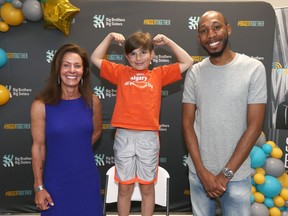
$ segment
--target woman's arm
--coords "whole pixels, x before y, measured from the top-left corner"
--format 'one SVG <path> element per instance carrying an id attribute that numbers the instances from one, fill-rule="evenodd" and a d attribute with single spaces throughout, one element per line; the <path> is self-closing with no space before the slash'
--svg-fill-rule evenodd
<path id="1" fill-rule="evenodd" d="M 98 140 L 101 135 L 102 129 L 102 108 L 100 100 L 96 95 L 93 95 L 93 124 L 94 128 L 92 136 L 92 145 Z"/>
<path id="2" fill-rule="evenodd" d="M 31 129 L 32 137 L 33 141 L 31 150 L 32 154 L 32 166 L 34 177 L 34 188 L 38 188 L 38 191 L 35 191 L 35 198 L 34 200 L 38 208 L 42 210 L 45 210 L 49 208 L 54 205 L 49 193 L 46 190 L 44 185 L 43 176 L 44 169 L 45 163 L 46 152 L 45 139 L 45 107 L 43 103 L 39 100 L 35 100 L 32 104 L 31 109 Z"/>

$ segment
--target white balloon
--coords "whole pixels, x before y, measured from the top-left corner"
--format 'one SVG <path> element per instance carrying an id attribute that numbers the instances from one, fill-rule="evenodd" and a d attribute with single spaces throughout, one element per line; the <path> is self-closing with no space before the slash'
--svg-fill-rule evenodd
<path id="1" fill-rule="evenodd" d="M 23 3 L 19 0 L 12 0 L 12 2 L 11 3 L 14 8 L 18 9 L 22 8 Z"/>
<path id="2" fill-rule="evenodd" d="M 25 18 L 31 21 L 39 21 L 43 17 L 43 13 L 42 9 L 41 4 L 39 1 L 35 0 L 27 0 L 23 2 L 22 11 Z"/>
<path id="3" fill-rule="evenodd" d="M 257 146 L 262 147 L 263 144 L 266 143 L 266 137 L 264 132 L 262 131 L 255 144 Z"/>
<path id="4" fill-rule="evenodd" d="M 254 202 L 251 206 L 251 216 L 269 216 L 269 211 L 267 207 L 262 203 L 260 203 Z"/>
<path id="5" fill-rule="evenodd" d="M 269 175 L 273 176 L 277 178 L 281 176 L 285 171 L 285 166 L 282 160 L 274 158 L 267 158 L 265 163 L 263 167 L 266 172 L 267 175 Z"/>

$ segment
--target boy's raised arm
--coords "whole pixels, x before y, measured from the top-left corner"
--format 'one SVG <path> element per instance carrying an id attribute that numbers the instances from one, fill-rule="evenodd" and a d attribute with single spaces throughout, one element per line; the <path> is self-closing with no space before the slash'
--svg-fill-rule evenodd
<path id="1" fill-rule="evenodd" d="M 156 46 L 157 45 L 167 45 L 173 52 L 176 56 L 178 60 L 180 65 L 180 69 L 181 73 L 187 70 L 193 63 L 194 62 L 191 56 L 182 48 L 176 43 L 172 40 L 166 36 L 162 34 L 159 34 L 155 36 L 153 40 Z"/>
<path id="2" fill-rule="evenodd" d="M 112 32 L 108 34 L 104 39 L 96 48 L 93 52 L 91 56 L 91 60 L 94 65 L 100 69 L 102 61 L 106 53 L 109 46 L 113 40 L 119 44 L 121 46 L 125 40 L 124 36 L 123 35 L 119 33 Z"/>

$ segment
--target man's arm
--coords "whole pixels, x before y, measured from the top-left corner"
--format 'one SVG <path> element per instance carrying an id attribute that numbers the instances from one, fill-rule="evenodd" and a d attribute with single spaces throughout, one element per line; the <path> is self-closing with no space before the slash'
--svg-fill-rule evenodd
<path id="1" fill-rule="evenodd" d="M 256 142 L 261 133 L 265 116 L 265 112 L 266 104 L 249 104 L 248 106 L 247 121 L 247 128 L 246 130 L 240 139 L 230 159 L 226 165 L 229 169 L 230 169 L 235 173 L 246 159 L 249 155 L 252 148 Z"/>
<path id="2" fill-rule="evenodd" d="M 199 170 L 200 176 L 202 172 L 206 170 L 202 162 L 199 149 L 198 142 L 195 132 L 194 127 L 195 115 L 196 109 L 196 105 L 194 104 L 183 103 L 183 116 L 182 120 L 184 136 L 187 148 L 190 155 L 192 159 L 197 173 L 198 173 Z"/>

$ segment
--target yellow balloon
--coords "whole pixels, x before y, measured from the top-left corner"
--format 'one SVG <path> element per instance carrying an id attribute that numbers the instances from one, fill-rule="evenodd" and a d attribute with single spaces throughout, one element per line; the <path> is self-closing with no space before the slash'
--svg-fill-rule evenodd
<path id="1" fill-rule="evenodd" d="M 252 195 L 254 195 L 254 198 L 255 202 L 262 203 L 264 202 L 265 198 L 265 197 L 262 193 L 258 192 L 256 192 Z"/>
<path id="2" fill-rule="evenodd" d="M 269 209 L 269 215 L 272 216 L 281 216 L 281 212 L 277 207 L 273 207 Z"/>
<path id="3" fill-rule="evenodd" d="M 264 169 L 261 167 L 257 168 L 255 170 L 256 173 L 261 173 L 259 174 L 265 175 L 266 174 L 265 169 Z"/>
<path id="4" fill-rule="evenodd" d="M 256 187 L 252 185 L 251 188 L 251 192 L 253 195 L 256 191 Z"/>
<path id="5" fill-rule="evenodd" d="M 278 179 L 280 182 L 282 186 L 283 187 L 288 188 L 288 174 L 287 173 L 283 173 L 283 175 L 279 177 L 278 178 Z"/>
<path id="6" fill-rule="evenodd" d="M 23 23 L 24 17 L 23 13 L 21 9 L 14 8 L 12 4 L 8 2 L 7 2 L 3 4 L 1 8 L 1 17 L 5 23 L 6 22 L 9 25 L 15 26 L 19 25 Z"/>
<path id="7" fill-rule="evenodd" d="M 280 191 L 280 195 L 286 202 L 288 199 L 288 188 L 282 188 L 281 193 Z"/>
<path id="8" fill-rule="evenodd" d="M 276 146 L 275 142 L 270 140 L 271 141 L 267 141 L 266 144 L 268 144 L 272 146 L 274 148 Z"/>
<path id="9" fill-rule="evenodd" d="M 285 200 L 280 196 L 275 196 L 273 199 L 274 203 L 277 207 L 281 207 L 285 205 Z"/>
<path id="10" fill-rule="evenodd" d="M 274 147 L 271 152 L 270 155 L 274 158 L 280 159 L 282 157 L 283 153 L 281 149 L 277 147 Z"/>
<path id="11" fill-rule="evenodd" d="M 56 28 L 60 30 L 65 36 L 68 36 L 70 31 L 70 25 L 74 18 L 80 11 L 80 9 L 71 4 L 68 0 L 42 0 L 41 2 L 43 11 L 44 25 L 45 28 Z"/>
<path id="12" fill-rule="evenodd" d="M 0 84 L 0 105 L 3 105 L 9 101 L 10 97 L 10 92 L 5 86 Z"/>
<path id="13" fill-rule="evenodd" d="M 256 184 L 260 184 L 260 185 L 264 183 L 265 181 L 265 176 L 264 175 L 260 173 L 256 173 L 254 176 L 254 180 Z"/>
<path id="14" fill-rule="evenodd" d="M 7 23 L 3 22 L 0 21 L 0 32 L 7 32 L 9 29 L 9 25 Z"/>

